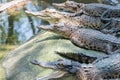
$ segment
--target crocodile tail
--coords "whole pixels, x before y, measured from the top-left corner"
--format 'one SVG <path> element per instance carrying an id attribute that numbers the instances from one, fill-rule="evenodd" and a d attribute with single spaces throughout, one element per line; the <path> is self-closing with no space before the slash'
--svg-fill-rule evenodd
<path id="1" fill-rule="evenodd" d="M 71 53 L 67 52 L 67 53 L 62 52 L 58 52 L 56 51 L 55 53 L 64 58 L 69 59 L 80 62 L 81 63 L 88 63 L 86 64 L 90 63 L 94 62 L 93 61 L 97 59 L 97 57 L 93 57 L 85 55 L 86 54 L 78 53 Z"/>
<path id="2" fill-rule="evenodd" d="M 104 11 L 101 16 L 101 20 L 103 21 L 110 22 L 111 20 L 111 18 L 108 18 L 106 17 L 110 11 L 110 9 L 108 9 Z"/>

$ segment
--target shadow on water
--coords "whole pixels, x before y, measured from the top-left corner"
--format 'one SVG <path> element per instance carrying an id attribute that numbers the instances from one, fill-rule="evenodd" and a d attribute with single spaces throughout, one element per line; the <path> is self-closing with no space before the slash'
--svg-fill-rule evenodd
<path id="1" fill-rule="evenodd" d="M 46 22 L 41 20 L 34 17 L 29 16 L 23 11 L 26 9 L 22 8 L 17 11 L 13 12 L 9 14 L 6 12 L 0 13 L 0 44 L 18 44 L 22 43 L 26 41 L 35 34 L 39 33 L 38 32 L 37 26 L 41 24 L 49 24 Z M 33 11 L 39 11 L 48 7 L 52 7 L 51 5 L 53 2 L 58 3 L 66 1 L 67 0 L 33 0 L 33 2 L 26 4 L 25 8 L 28 10 Z M 91 2 L 91 0 L 74 0 L 74 1 L 88 3 L 86 2 Z M 7 2 L 7 0 L 1 0 L 0 2 L 3 3 Z M 97 0 L 92 0 L 92 2 L 94 2 Z"/>

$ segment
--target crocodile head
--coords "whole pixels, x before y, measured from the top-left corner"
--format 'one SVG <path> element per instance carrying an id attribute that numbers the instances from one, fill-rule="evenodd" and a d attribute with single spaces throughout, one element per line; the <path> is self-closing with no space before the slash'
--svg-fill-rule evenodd
<path id="1" fill-rule="evenodd" d="M 25 11 L 27 14 L 40 18 L 46 21 L 47 21 L 52 24 L 53 23 L 60 22 L 63 21 L 61 22 L 66 21 L 66 18 L 69 14 L 70 13 L 60 12 L 55 9 L 50 9 L 48 8 L 39 12 Z"/>
<path id="2" fill-rule="evenodd" d="M 53 3 L 53 6 L 57 7 L 56 8 L 65 10 L 73 12 L 77 12 L 78 7 L 79 9 L 85 4 L 81 3 L 78 3 L 74 1 L 70 1 L 68 0 L 67 1 L 63 3 L 58 3 L 60 4 L 56 3 Z"/>
<path id="3" fill-rule="evenodd" d="M 71 26 L 67 24 L 63 23 L 55 23 L 57 24 L 45 25 L 41 25 L 37 28 L 49 31 L 51 31 L 65 37 L 66 38 L 70 38 L 71 34 L 78 30 L 78 29 L 77 25 L 75 28 L 75 26 Z"/>
<path id="4" fill-rule="evenodd" d="M 81 64 L 81 68 L 80 66 L 78 70 L 77 71 L 77 75 L 79 79 L 80 77 L 80 80 L 102 80 L 101 76 L 97 74 L 97 68 L 92 64 Z"/>

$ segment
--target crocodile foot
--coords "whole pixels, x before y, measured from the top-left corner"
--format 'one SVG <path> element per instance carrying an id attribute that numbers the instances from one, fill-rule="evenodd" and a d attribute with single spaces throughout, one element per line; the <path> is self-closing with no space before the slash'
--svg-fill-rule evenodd
<path id="1" fill-rule="evenodd" d="M 81 10 L 79 12 L 71 14 L 69 17 L 74 17 L 81 16 L 81 15 L 85 13 L 83 12 L 85 11 Z"/>
<path id="2" fill-rule="evenodd" d="M 120 34 L 119 35 L 120 29 L 118 28 L 114 28 L 110 29 L 106 29 L 100 30 L 104 33 L 106 33 L 109 34 L 107 33 L 114 35 L 115 36 L 119 36 Z"/>
<path id="3" fill-rule="evenodd" d="M 119 2 L 118 0 L 98 0 L 98 2 L 101 2 L 99 3 L 110 5 L 115 6 L 120 3 Z"/>
<path id="4" fill-rule="evenodd" d="M 111 24 L 111 21 L 108 22 L 101 27 L 101 30 L 109 28 Z"/>
<path id="5" fill-rule="evenodd" d="M 111 33 L 118 33 L 120 30 L 119 28 L 113 28 L 111 31 Z"/>

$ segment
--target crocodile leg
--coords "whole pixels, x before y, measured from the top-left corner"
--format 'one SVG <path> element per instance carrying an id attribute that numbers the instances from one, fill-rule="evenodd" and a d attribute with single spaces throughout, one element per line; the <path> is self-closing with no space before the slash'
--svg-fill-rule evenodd
<path id="1" fill-rule="evenodd" d="M 111 23 L 112 23 L 112 19 L 110 18 L 106 18 L 106 14 L 109 12 L 109 8 L 108 10 L 104 11 L 102 15 L 101 16 L 101 20 L 107 22 L 105 25 L 103 25 L 101 29 L 106 29 L 104 28 L 110 27 Z"/>
<path id="2" fill-rule="evenodd" d="M 107 47 L 107 53 L 110 54 L 114 54 L 114 52 L 112 52 L 112 45 L 110 43 L 106 45 Z"/>
<path id="3" fill-rule="evenodd" d="M 101 30 L 103 30 L 107 28 L 111 25 L 111 21 L 108 22 L 101 27 Z"/>
<path id="4" fill-rule="evenodd" d="M 113 35 L 116 36 L 119 31 L 120 33 L 120 29 L 118 28 L 113 28 L 109 30 L 107 29 L 100 30 L 104 33 L 108 33 Z"/>
<path id="5" fill-rule="evenodd" d="M 120 53 L 120 49 L 118 49 L 113 52 L 115 53 Z"/>
<path id="6" fill-rule="evenodd" d="M 71 14 L 70 17 L 72 17 L 81 16 L 81 15 L 85 13 L 83 12 L 85 11 L 81 10 L 79 12 Z"/>
<path id="7" fill-rule="evenodd" d="M 108 32 L 112 33 L 116 33 L 120 31 L 120 28 L 113 28 Z"/>
<path id="8" fill-rule="evenodd" d="M 113 45 L 109 43 L 107 46 L 107 53 L 110 54 L 120 53 L 120 49 L 118 49 L 114 51 L 112 51 L 113 46 L 111 46 Z"/>
<path id="9" fill-rule="evenodd" d="M 105 10 L 102 14 L 100 18 L 102 19 L 100 20 L 106 21 L 110 21 L 110 19 L 106 18 L 106 14 L 109 12 L 109 8 L 108 10 Z"/>
<path id="10" fill-rule="evenodd" d="M 120 3 L 119 2 L 118 0 L 98 0 L 98 2 L 101 2 L 99 3 L 110 5 L 115 6 Z"/>
<path id="11" fill-rule="evenodd" d="M 57 70 L 66 71 L 70 73 L 75 73 L 76 72 L 78 68 L 75 67 L 79 67 L 82 65 L 80 63 L 69 60 L 60 60 L 52 62 L 43 62 L 35 60 L 34 60 L 30 62 L 33 63 L 31 64 L 37 65 L 41 67 L 46 68 Z"/>

